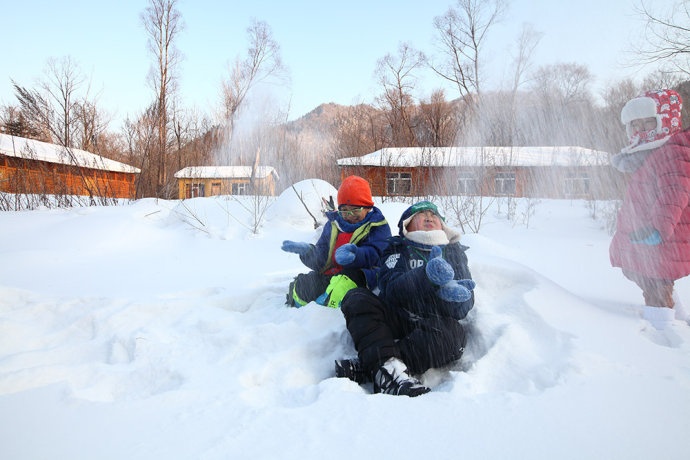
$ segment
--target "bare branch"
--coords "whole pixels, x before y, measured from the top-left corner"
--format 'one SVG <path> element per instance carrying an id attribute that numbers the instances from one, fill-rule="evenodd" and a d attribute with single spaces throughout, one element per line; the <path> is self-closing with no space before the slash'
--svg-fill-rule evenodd
<path id="1" fill-rule="evenodd" d="M 249 44 L 246 57 L 241 60 L 238 56 L 230 68 L 229 76 L 221 82 L 221 86 L 224 115 L 231 127 L 237 115 L 249 92 L 254 85 L 272 76 L 282 76 L 284 68 L 280 54 L 280 48 L 277 42 L 273 39 L 272 32 L 269 25 L 262 21 L 253 21 L 247 32 L 249 39 Z"/>
<path id="2" fill-rule="evenodd" d="M 636 55 L 637 64 L 665 63 L 674 67 L 679 71 L 690 75 L 690 0 L 680 0 L 666 11 L 658 12 L 652 12 L 645 2 L 641 0 L 639 5 L 634 8 L 638 14 L 646 24 L 645 28 L 644 41 L 641 45 L 633 45 L 633 51 Z"/>

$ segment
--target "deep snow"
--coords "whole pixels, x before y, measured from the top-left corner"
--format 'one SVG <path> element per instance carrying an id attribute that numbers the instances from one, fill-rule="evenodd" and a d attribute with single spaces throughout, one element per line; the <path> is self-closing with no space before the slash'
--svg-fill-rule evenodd
<path id="1" fill-rule="evenodd" d="M 555 459 L 688 459 L 687 437 L 690 431 L 690 326 L 677 320 L 671 329 L 659 332 L 641 319 L 641 291 L 608 264 L 608 236 L 601 222 L 590 219 L 584 201 L 541 201 L 527 227 L 492 210 L 479 233 L 463 235 L 476 287 L 476 305 L 467 320 L 471 336 L 465 356 L 451 368 L 428 371 L 422 378 L 434 391 L 417 399 L 370 394 L 371 388 L 333 377 L 333 359 L 355 354 L 340 311 L 311 304 L 298 310 L 283 306 L 288 280 L 305 269 L 296 255 L 279 251 L 283 239 L 315 242 L 320 232 L 290 189 L 271 204 L 258 235 L 249 231 L 252 201 L 218 197 L 181 201 L 143 200 L 120 206 L 0 213 L 0 459 L 310 459 L 314 458 Z M 321 181 L 304 181 L 297 187 L 318 217 L 320 196 L 335 195 L 335 188 Z M 393 228 L 407 204 L 376 201 Z M 678 296 L 690 307 L 690 278 L 677 282 Z"/>

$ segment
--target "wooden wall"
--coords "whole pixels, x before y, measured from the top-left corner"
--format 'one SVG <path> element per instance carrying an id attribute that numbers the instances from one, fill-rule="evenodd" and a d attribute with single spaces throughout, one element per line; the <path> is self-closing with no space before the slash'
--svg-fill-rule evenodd
<path id="1" fill-rule="evenodd" d="M 180 199 L 191 198 L 187 191 L 189 186 L 196 184 L 203 184 L 204 192 L 203 196 L 207 197 L 217 195 L 232 195 L 232 184 L 245 184 L 247 195 L 254 194 L 251 190 L 249 178 L 178 178 L 178 196 Z M 265 178 L 255 180 L 259 195 L 263 195 L 274 196 L 276 182 L 273 175 L 270 175 Z"/>
<path id="2" fill-rule="evenodd" d="M 0 154 L 0 191 L 10 193 L 44 194 L 51 195 L 77 195 L 135 199 L 135 174 L 129 173 L 99 170 L 47 162 L 38 160 L 17 158 Z"/>

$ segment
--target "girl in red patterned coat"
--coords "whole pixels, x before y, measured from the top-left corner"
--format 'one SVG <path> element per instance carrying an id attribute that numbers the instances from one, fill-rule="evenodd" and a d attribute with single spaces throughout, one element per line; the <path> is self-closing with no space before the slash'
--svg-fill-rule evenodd
<path id="1" fill-rule="evenodd" d="M 615 168 L 630 175 L 624 200 L 618 216 L 617 229 L 610 246 L 610 259 L 613 266 L 622 268 L 623 274 L 641 288 L 644 298 L 643 317 L 658 329 L 664 329 L 676 318 L 686 320 L 686 314 L 673 298 L 674 281 L 690 274 L 690 131 L 681 131 L 681 97 L 673 90 L 655 90 L 646 92 L 627 102 L 620 115 L 631 143 L 611 159 Z"/>

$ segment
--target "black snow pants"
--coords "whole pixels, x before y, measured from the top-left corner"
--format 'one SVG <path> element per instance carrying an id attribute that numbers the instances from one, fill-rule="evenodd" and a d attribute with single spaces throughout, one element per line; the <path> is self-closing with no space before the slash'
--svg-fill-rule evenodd
<path id="1" fill-rule="evenodd" d="M 447 317 L 419 318 L 410 318 L 407 312 L 393 305 L 387 305 L 379 298 L 368 290 L 363 288 L 356 288 L 349 291 L 342 301 L 341 308 L 346 320 L 346 326 L 352 337 L 360 360 L 365 370 L 373 376 L 377 369 L 391 357 L 399 358 L 406 364 L 411 374 L 421 374 L 430 368 L 444 366 L 460 358 L 464 350 L 466 339 L 464 328 L 457 320 Z"/>

